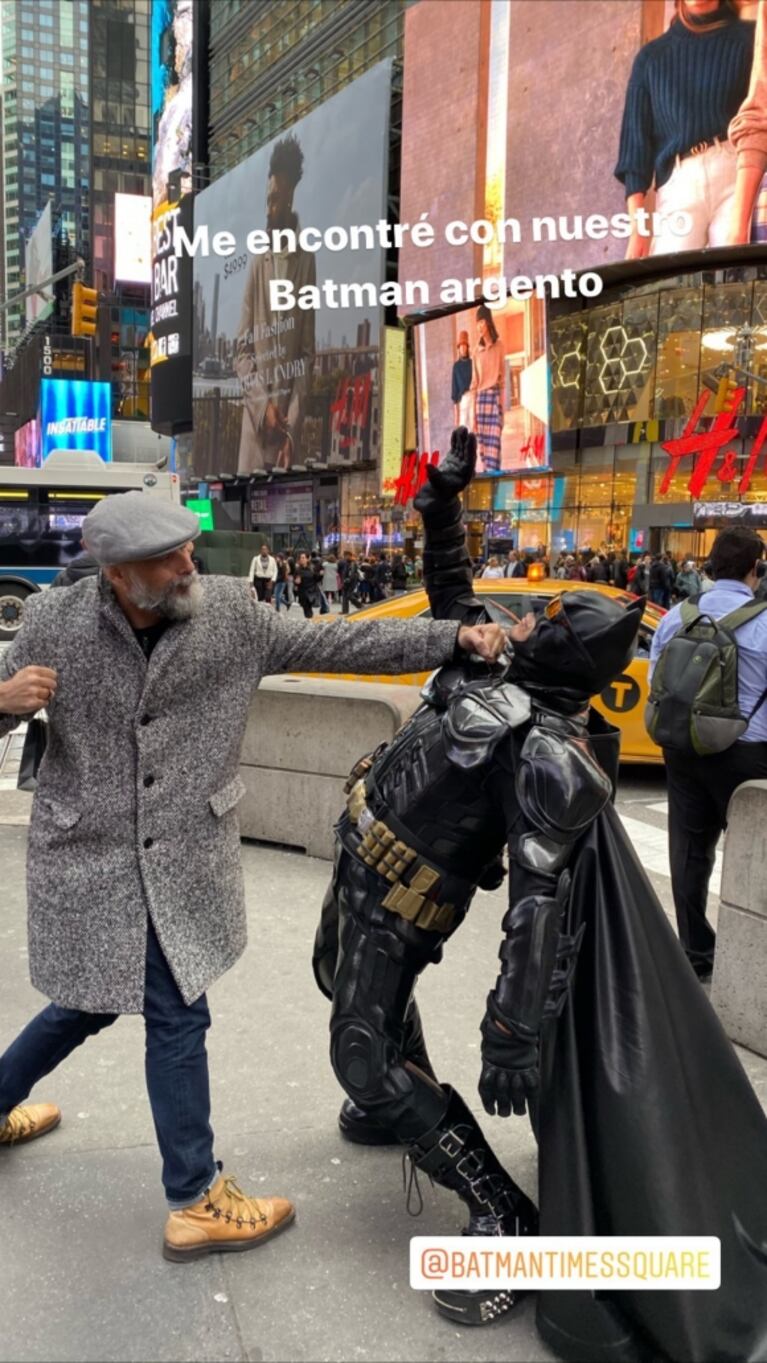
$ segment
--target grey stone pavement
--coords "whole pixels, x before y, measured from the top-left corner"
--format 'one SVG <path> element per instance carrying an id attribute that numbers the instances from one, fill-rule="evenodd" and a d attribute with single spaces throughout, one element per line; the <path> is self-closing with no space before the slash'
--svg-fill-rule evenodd
<path id="1" fill-rule="evenodd" d="M 449 1194 L 424 1186 L 424 1214 L 415 1221 L 406 1212 L 399 1151 L 362 1149 L 343 1143 L 335 1126 L 339 1094 L 327 1060 L 327 1004 L 315 988 L 309 961 L 316 919 L 329 874 L 329 864 L 281 849 L 243 844 L 251 940 L 244 958 L 209 994 L 213 1022 L 209 1043 L 217 1153 L 247 1192 L 288 1194 L 297 1204 L 297 1222 L 284 1235 L 252 1253 L 212 1257 L 189 1265 L 166 1264 L 159 1253 L 165 1212 L 151 1118 L 143 1082 L 143 1021 L 127 1017 L 74 1053 L 33 1095 L 60 1103 L 64 1116 L 58 1131 L 28 1146 L 0 1151 L 2 1198 L 0 1360 L 128 1363 L 342 1361 L 542 1363 L 552 1357 L 536 1336 L 531 1300 L 512 1319 L 482 1330 L 458 1330 L 434 1314 L 428 1296 L 408 1287 L 408 1244 L 411 1234 L 459 1233 L 463 1209 Z M 505 896 L 482 893 L 440 967 L 426 974 L 418 991 L 437 1072 L 458 1086 L 478 1112 L 479 1023 L 495 968 Z M 4 889 L 0 931 L 0 1048 L 9 1042 L 43 1001 L 27 982 L 24 864 L 29 797 L 12 791 L 12 754 L 0 774 L 0 852 Z M 526 1190 L 535 1195 L 537 1153 L 525 1119 L 484 1119 L 499 1153 Z M 621 795 L 620 812 L 652 829 L 662 827 L 663 780 L 656 771 L 628 771 Z M 767 1061 L 742 1055 L 760 1094 L 767 1095 Z M 669 905 L 668 877 L 653 871 L 655 886 Z"/>

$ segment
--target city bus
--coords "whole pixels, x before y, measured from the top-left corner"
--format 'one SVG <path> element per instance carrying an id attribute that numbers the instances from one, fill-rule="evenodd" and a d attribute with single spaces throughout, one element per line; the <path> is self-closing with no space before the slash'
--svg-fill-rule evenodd
<path id="1" fill-rule="evenodd" d="M 93 451 L 53 451 L 40 468 L 0 467 L 0 641 L 12 641 L 22 624 L 24 600 L 32 593 L 44 589 L 81 549 L 82 521 L 95 504 L 107 496 L 133 489 L 180 504 L 180 483 L 177 474 L 149 464 L 106 463 Z"/>

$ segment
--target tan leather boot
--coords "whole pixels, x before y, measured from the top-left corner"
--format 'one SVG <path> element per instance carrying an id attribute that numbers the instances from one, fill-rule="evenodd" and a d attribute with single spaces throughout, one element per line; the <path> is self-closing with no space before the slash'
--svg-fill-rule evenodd
<path id="1" fill-rule="evenodd" d="M 166 1223 L 163 1250 L 164 1258 L 177 1262 L 195 1259 L 213 1252 L 226 1251 L 245 1251 L 256 1247 L 286 1228 L 295 1218 L 295 1209 L 288 1200 L 278 1197 L 258 1199 L 245 1196 L 232 1177 L 221 1175 L 198 1203 L 184 1209 L 171 1212 Z"/>
<path id="2" fill-rule="evenodd" d="M 37 1104 L 36 1105 L 18 1106 L 11 1111 L 6 1120 L 0 1127 L 0 1145 L 10 1145 L 24 1143 L 46 1134 L 57 1126 L 61 1120 L 61 1111 L 55 1104 Z"/>

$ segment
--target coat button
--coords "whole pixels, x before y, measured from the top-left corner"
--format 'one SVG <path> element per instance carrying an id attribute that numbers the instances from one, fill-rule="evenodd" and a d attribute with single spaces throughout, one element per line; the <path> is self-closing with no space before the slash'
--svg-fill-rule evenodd
<path id="1" fill-rule="evenodd" d="M 141 726 L 145 726 L 149 724 L 153 717 L 147 714 L 144 714 L 140 721 Z"/>
<path id="2" fill-rule="evenodd" d="M 152 847 L 154 841 L 152 837 L 148 837 L 144 839 L 143 845 L 146 850 Z"/>
<path id="3" fill-rule="evenodd" d="M 155 779 L 153 775 L 146 775 L 143 780 L 143 784 L 145 788 L 151 787 L 154 783 Z"/>

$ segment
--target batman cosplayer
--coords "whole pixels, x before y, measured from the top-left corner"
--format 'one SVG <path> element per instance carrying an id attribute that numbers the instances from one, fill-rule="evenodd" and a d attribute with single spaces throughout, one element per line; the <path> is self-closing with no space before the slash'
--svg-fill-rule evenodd
<path id="1" fill-rule="evenodd" d="M 628 662 L 644 603 L 625 606 L 596 592 L 564 591 L 538 618 L 514 627 L 512 648 L 501 664 L 459 663 L 442 668 L 425 687 L 422 705 L 389 746 L 359 763 L 349 783 L 347 810 L 339 822 L 336 862 L 315 945 L 315 976 L 331 1002 L 331 1061 L 347 1096 L 339 1121 L 347 1138 L 372 1144 L 402 1143 L 414 1169 L 456 1193 L 468 1209 L 467 1235 L 712 1235 L 721 1238 L 721 1288 L 717 1291 L 540 1292 L 537 1310 L 538 1331 L 558 1356 L 587 1363 L 634 1360 L 683 1363 L 767 1363 L 767 1122 L 744 1072 L 680 947 L 612 807 L 619 737 L 588 704 Z M 498 886 L 503 848 L 509 855 L 509 908 L 503 920 L 500 968 L 482 1023 L 481 1099 L 488 1114 L 529 1113 L 539 1141 L 539 1214 L 497 1159 L 474 1115 L 455 1091 L 437 1080 L 428 1058 L 413 990 L 418 976 L 458 928 L 477 888 Z M 475 440 L 462 429 L 416 501 L 425 525 L 424 572 L 433 616 L 476 623 L 495 613 L 475 598 L 458 496 L 472 478 Z M 481 1325 L 511 1312 L 518 1294 L 508 1291 L 435 1292 L 436 1307 L 453 1322 Z"/>

